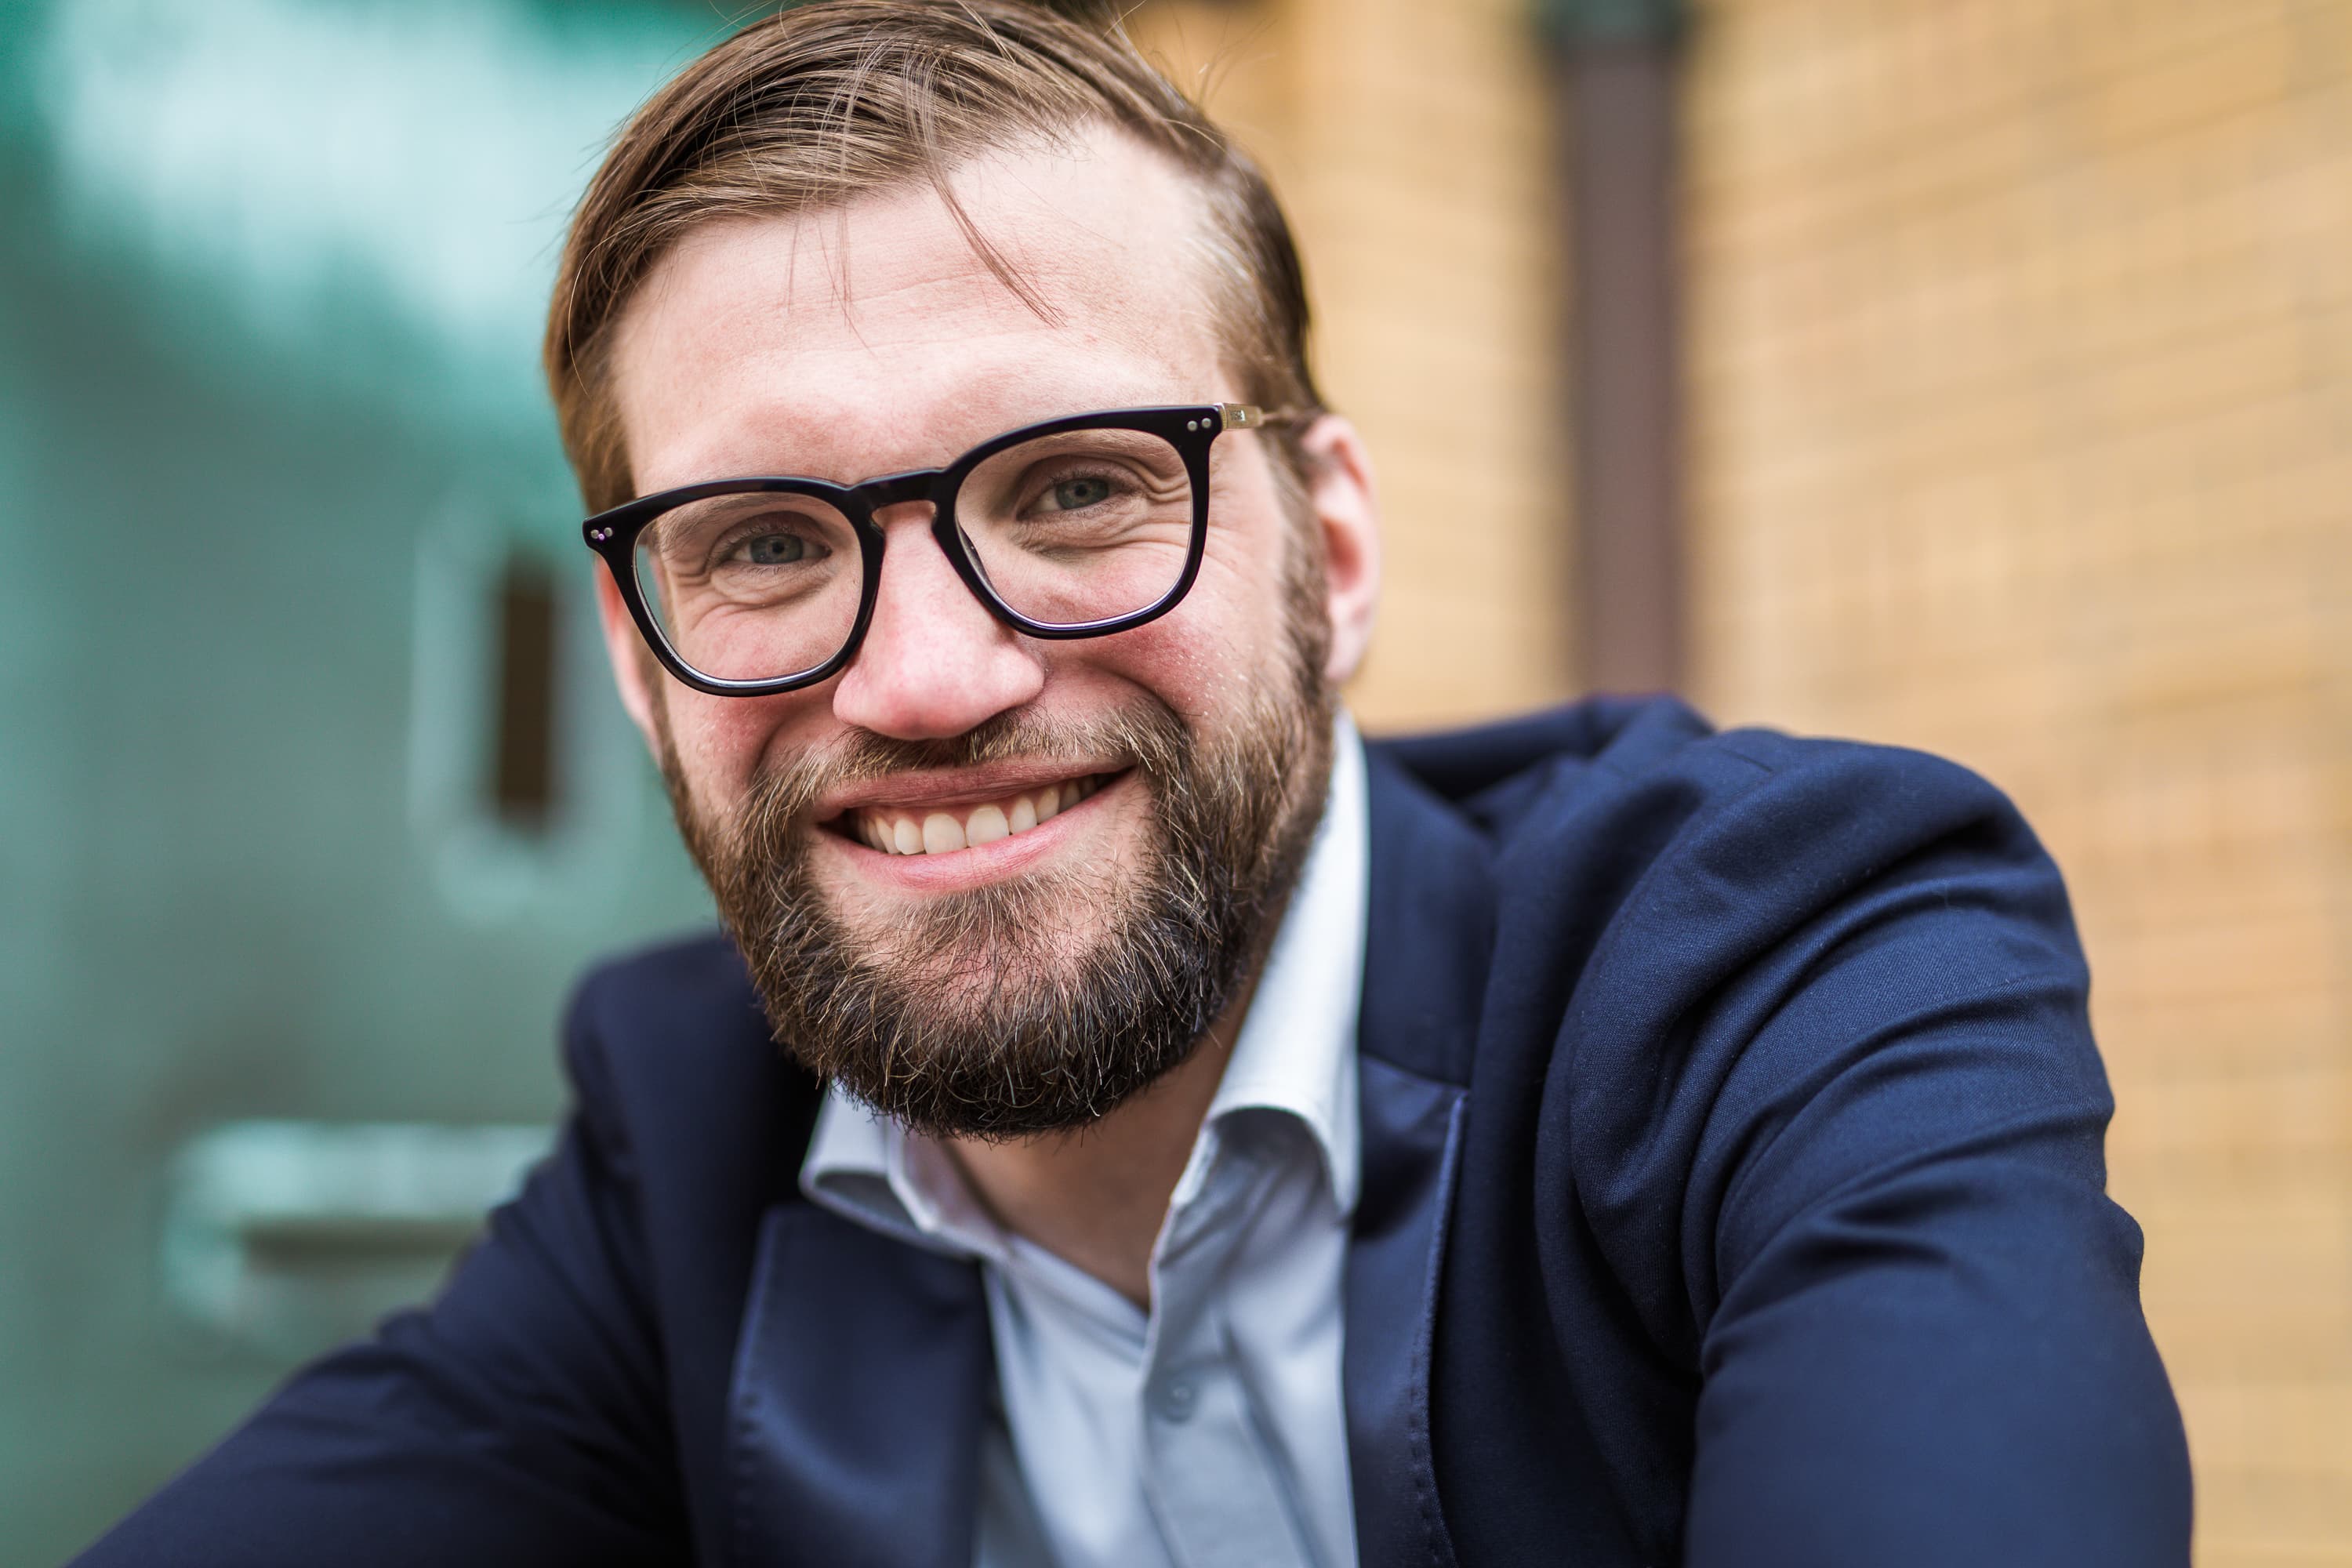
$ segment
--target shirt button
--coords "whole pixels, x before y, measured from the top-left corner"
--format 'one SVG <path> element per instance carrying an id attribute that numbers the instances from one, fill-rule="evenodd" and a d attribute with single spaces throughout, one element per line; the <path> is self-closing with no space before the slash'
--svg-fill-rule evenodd
<path id="1" fill-rule="evenodd" d="M 1164 1420 L 1171 1423 L 1181 1423 L 1190 1419 L 1197 1405 L 1197 1387 L 1193 1381 L 1186 1377 L 1171 1377 L 1162 1384 L 1156 1404 L 1157 1414 Z"/>

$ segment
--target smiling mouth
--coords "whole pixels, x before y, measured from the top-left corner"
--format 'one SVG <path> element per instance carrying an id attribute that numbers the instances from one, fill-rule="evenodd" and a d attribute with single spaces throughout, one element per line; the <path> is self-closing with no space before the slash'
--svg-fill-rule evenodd
<path id="1" fill-rule="evenodd" d="M 1108 773 L 1082 775 L 978 803 L 906 807 L 881 804 L 847 809 L 826 826 L 879 852 L 891 855 L 937 855 L 976 847 L 1029 832 L 1091 796 L 1118 774 Z"/>

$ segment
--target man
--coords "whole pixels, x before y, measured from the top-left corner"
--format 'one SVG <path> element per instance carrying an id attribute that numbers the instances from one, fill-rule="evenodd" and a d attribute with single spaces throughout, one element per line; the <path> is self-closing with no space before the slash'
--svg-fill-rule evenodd
<path id="1" fill-rule="evenodd" d="M 2013 1564 L 2184 1562 L 2189 1491 L 2180 1424 L 2137 1303 L 2137 1230 L 2102 1194 L 2106 1090 L 2084 1016 L 2084 975 L 2056 872 L 1996 792 L 1927 757 L 1707 729 L 1673 703 L 1597 702 L 1486 731 L 1365 748 L 1332 696 L 1365 652 L 1378 571 L 1374 493 L 1359 435 L 1320 404 L 1306 367 L 1304 292 L 1280 215 L 1252 167 L 1116 37 L 1008 1 L 829 0 L 760 23 L 691 67 L 623 132 L 575 220 L 548 334 L 551 379 L 585 494 L 613 667 L 732 934 L 643 955 L 591 977 L 566 1031 L 578 1107 L 558 1148 L 429 1308 L 320 1364 L 90 1552 L 90 1563 Z"/>

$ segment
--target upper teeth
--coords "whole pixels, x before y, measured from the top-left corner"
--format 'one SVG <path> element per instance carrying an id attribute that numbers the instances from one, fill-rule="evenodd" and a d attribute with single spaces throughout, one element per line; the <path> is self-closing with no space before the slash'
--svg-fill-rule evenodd
<path id="1" fill-rule="evenodd" d="M 877 805 L 858 808 L 848 814 L 847 826 L 866 845 L 884 853 L 906 855 L 944 853 L 986 844 L 1030 830 L 1096 792 L 1103 782 L 1099 774 L 1067 781 L 975 805 L 929 809 Z"/>

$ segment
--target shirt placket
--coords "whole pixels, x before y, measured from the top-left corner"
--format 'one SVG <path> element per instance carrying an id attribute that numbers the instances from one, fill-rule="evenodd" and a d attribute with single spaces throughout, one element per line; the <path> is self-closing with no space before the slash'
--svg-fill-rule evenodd
<path id="1" fill-rule="evenodd" d="M 1182 1568 L 1272 1568 L 1313 1563 L 1260 1433 L 1216 1304 L 1218 1282 L 1276 1173 L 1257 1150 L 1226 1150 L 1213 1161 L 1202 1194 L 1174 1215 L 1154 1266 L 1154 1318 L 1145 1349 L 1142 1409 L 1145 1489 L 1172 1556 Z M 1287 1556 L 1268 1555 L 1286 1545 Z"/>

